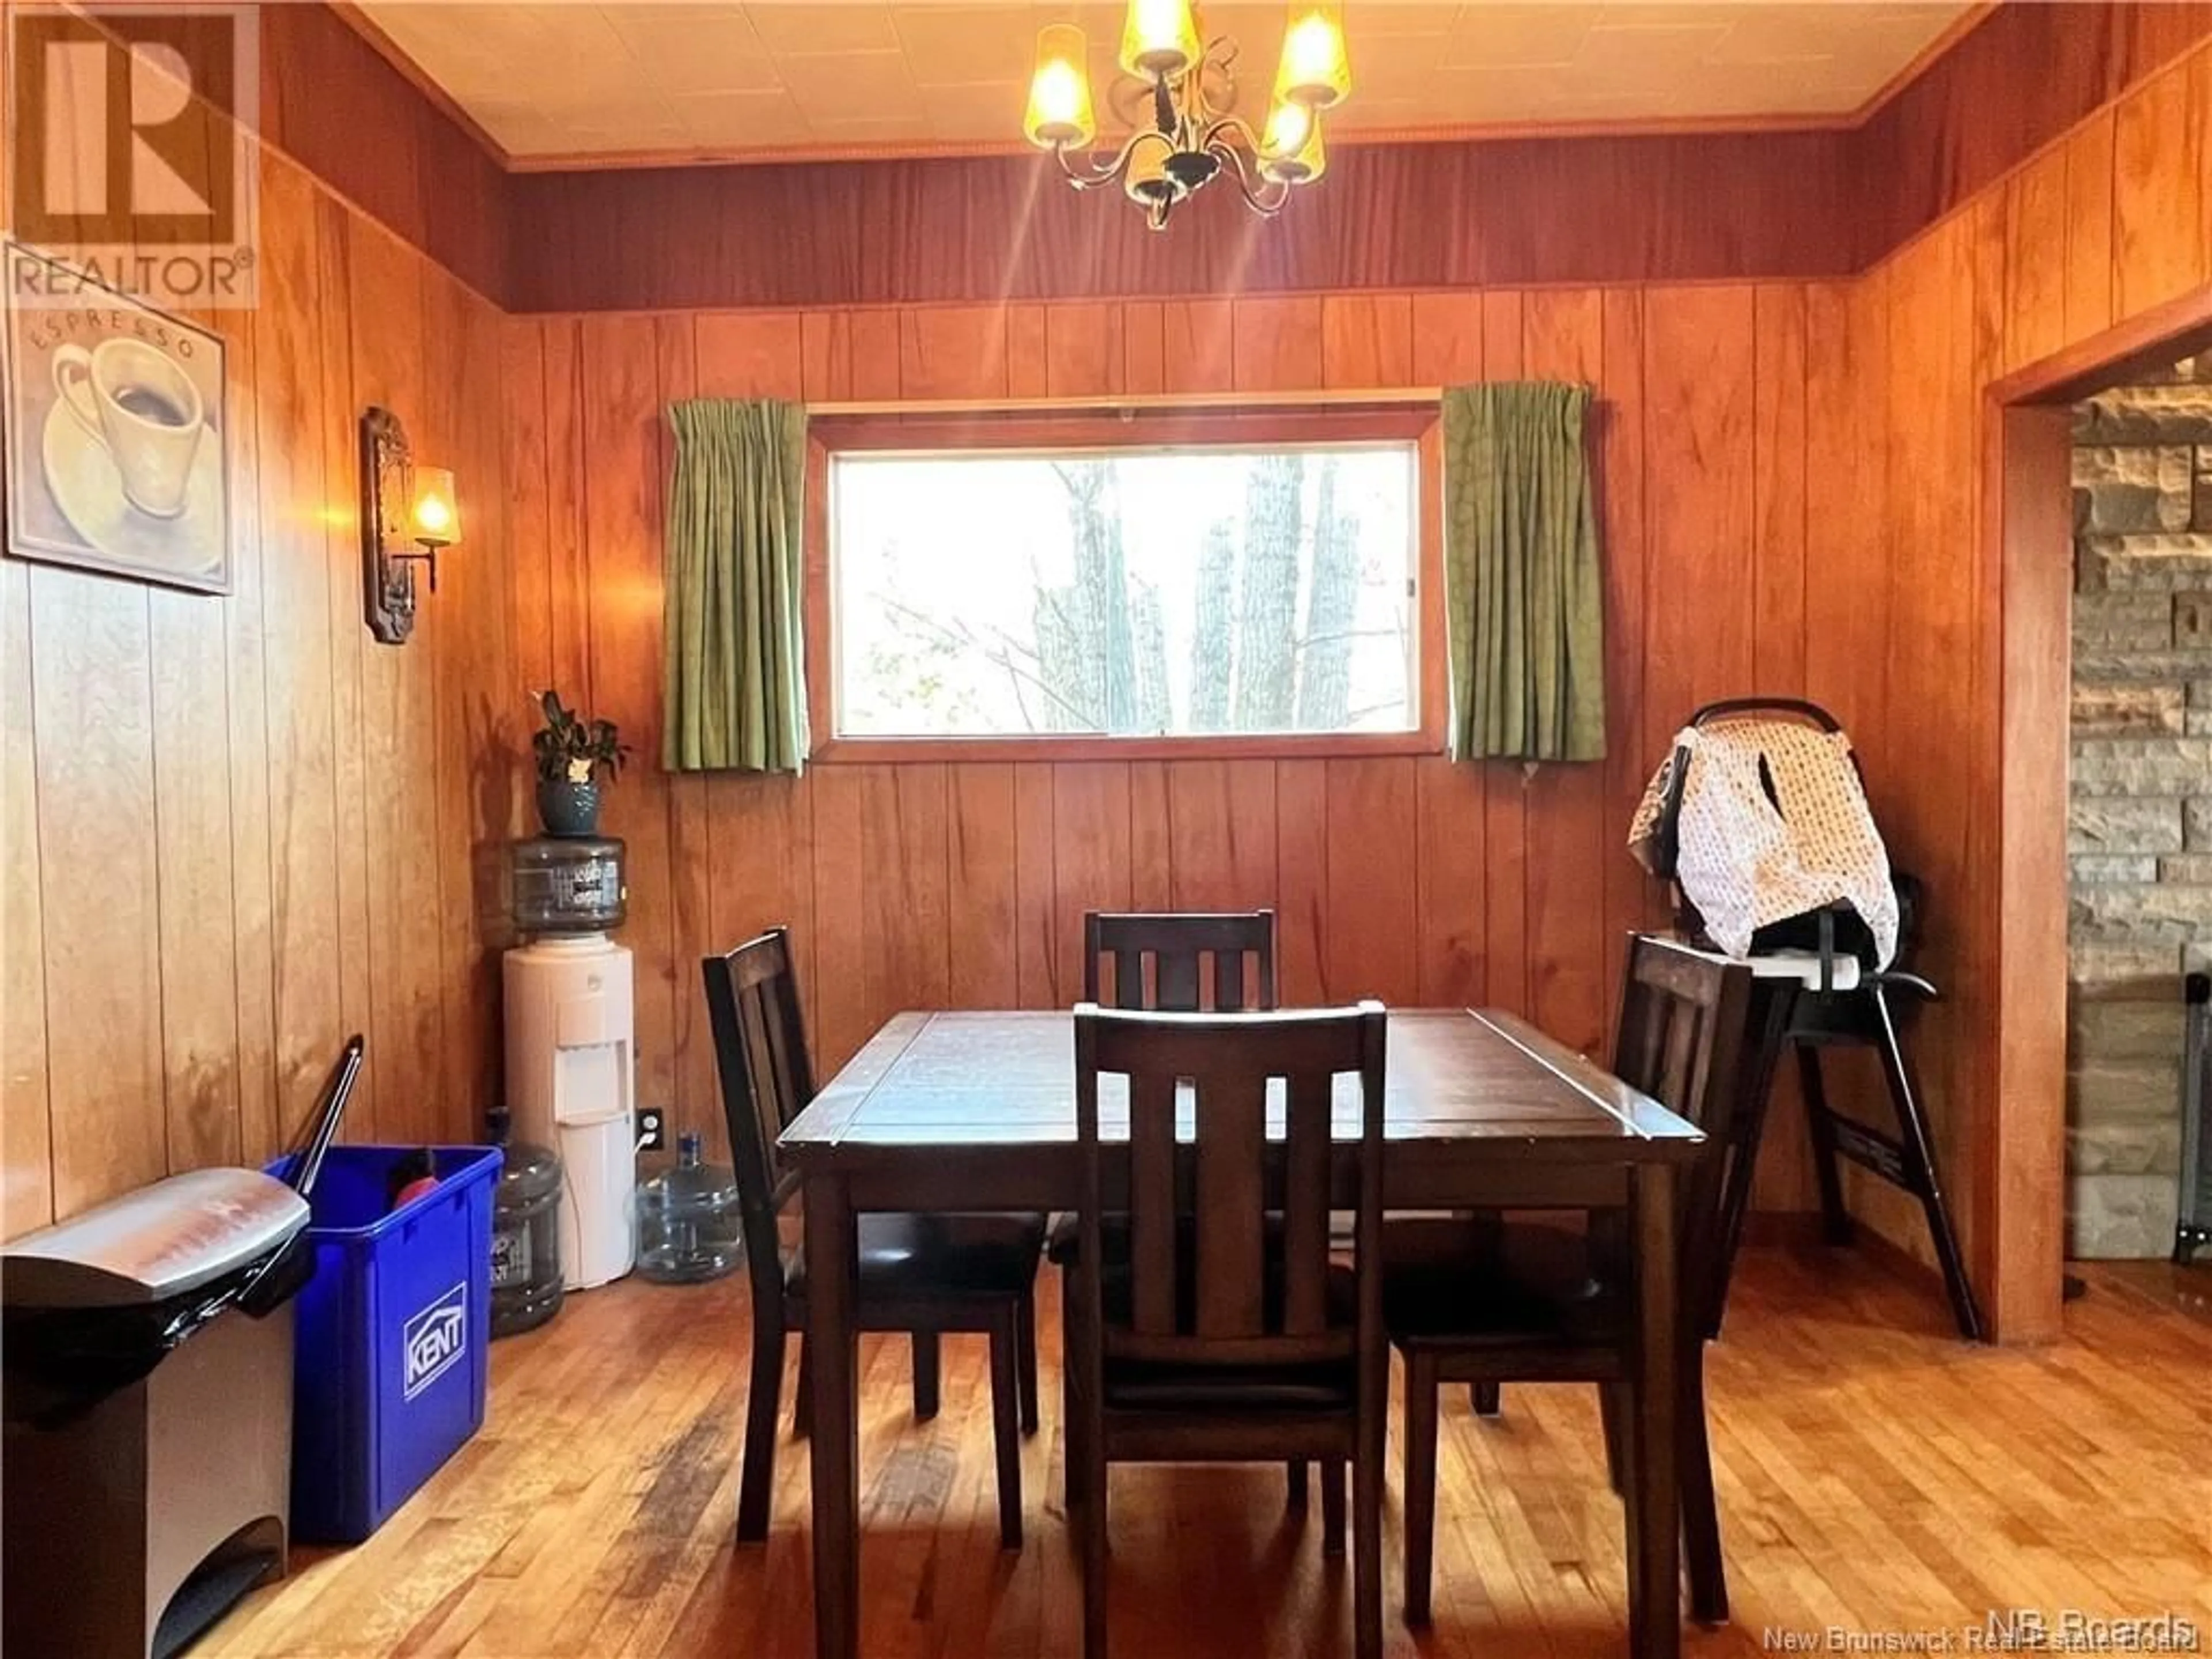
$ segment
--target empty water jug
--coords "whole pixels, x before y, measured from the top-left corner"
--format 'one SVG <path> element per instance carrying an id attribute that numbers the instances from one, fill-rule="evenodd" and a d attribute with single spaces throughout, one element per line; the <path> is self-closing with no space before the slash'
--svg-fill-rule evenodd
<path id="1" fill-rule="evenodd" d="M 564 1282 L 560 1250 L 559 1207 L 564 1180 L 558 1156 L 544 1147 L 526 1143 L 511 1143 L 509 1112 L 501 1106 L 488 1114 L 491 1141 L 504 1150 L 505 1158 L 495 1194 L 491 1278 L 491 1330 L 495 1339 L 528 1330 L 550 1320 L 562 1305 Z"/>
<path id="2" fill-rule="evenodd" d="M 702 1137 L 694 1132 L 679 1136 L 678 1162 L 672 1169 L 641 1184 L 637 1200 L 638 1271 L 647 1279 L 662 1283 L 693 1283 L 719 1278 L 736 1267 L 741 1255 L 739 1197 L 732 1170 L 703 1163 Z"/>

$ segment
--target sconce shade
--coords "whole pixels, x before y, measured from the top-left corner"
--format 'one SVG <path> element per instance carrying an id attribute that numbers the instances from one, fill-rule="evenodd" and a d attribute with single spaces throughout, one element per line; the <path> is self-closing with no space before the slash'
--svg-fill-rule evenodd
<path id="1" fill-rule="evenodd" d="M 1350 90 L 1351 78 L 1338 6 L 1318 0 L 1293 0 L 1286 25 L 1283 51 L 1275 89 L 1275 100 L 1324 110 L 1341 101 Z"/>
<path id="2" fill-rule="evenodd" d="M 443 548 L 459 540 L 460 523 L 452 471 L 443 468 L 416 467 L 414 471 L 415 487 L 411 514 L 413 538 L 425 548 Z"/>
<path id="3" fill-rule="evenodd" d="M 1086 64 L 1086 41 L 1080 27 L 1058 23 L 1043 28 L 1039 34 L 1034 75 L 1024 124 L 1025 134 L 1032 143 L 1045 149 L 1087 145 L 1096 135 L 1096 123 Z"/>
<path id="4" fill-rule="evenodd" d="M 1150 79 L 1175 80 L 1199 61 L 1203 50 L 1190 0 L 1129 0 L 1119 60 L 1127 73 Z"/>

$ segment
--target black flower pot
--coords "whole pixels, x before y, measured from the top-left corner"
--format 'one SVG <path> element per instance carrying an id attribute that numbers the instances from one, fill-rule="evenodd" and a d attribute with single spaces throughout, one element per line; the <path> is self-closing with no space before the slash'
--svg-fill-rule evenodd
<path id="1" fill-rule="evenodd" d="M 597 836 L 601 793 L 597 783 L 542 779 L 537 786 L 537 802 L 542 823 L 548 835 L 556 837 L 590 837 Z"/>

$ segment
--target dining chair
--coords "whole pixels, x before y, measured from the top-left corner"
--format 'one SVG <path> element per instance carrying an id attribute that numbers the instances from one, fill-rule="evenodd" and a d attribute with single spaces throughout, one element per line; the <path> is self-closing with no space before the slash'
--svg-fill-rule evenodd
<path id="1" fill-rule="evenodd" d="M 1087 913 L 1085 919 L 1084 1001 L 1125 1010 L 1224 1012 L 1276 1007 L 1275 912 L 1262 910 L 1206 914 L 1199 912 Z M 1104 994 L 1103 969 L 1113 968 L 1113 995 Z"/>
<path id="2" fill-rule="evenodd" d="M 802 1346 L 795 1427 L 805 1427 L 808 1370 L 805 1334 L 809 1271 L 802 1249 L 783 1249 L 777 1218 L 799 1183 L 780 1158 L 777 1138 L 814 1095 L 788 930 L 780 927 L 702 963 L 719 1076 L 739 1192 L 741 1223 L 751 1286 L 752 1355 L 737 1526 L 739 1543 L 766 1538 L 786 1335 L 799 1334 Z M 1019 1437 L 1038 1428 L 1034 1286 L 1044 1237 L 1044 1217 L 1035 1214 L 866 1213 L 860 1218 L 855 1328 L 911 1335 L 915 1416 L 924 1421 L 938 1412 L 940 1334 L 979 1332 L 988 1336 L 1002 1546 L 1018 1549 L 1022 1540 Z"/>
<path id="3" fill-rule="evenodd" d="M 1107 1656 L 1109 1468 L 1116 1462 L 1316 1461 L 1351 1466 L 1355 1648 L 1360 1659 L 1379 1656 L 1382 1474 L 1388 1391 L 1381 1254 L 1386 1017 L 1378 1002 L 1316 1012 L 1152 1013 L 1079 1006 L 1073 1016 L 1080 1183 L 1073 1346 L 1066 1360 L 1077 1434 L 1069 1452 L 1086 1462 L 1072 1518 L 1079 1534 L 1085 1659 Z M 1353 1261 L 1348 1268 L 1332 1260 L 1330 1237 L 1334 1086 L 1344 1073 L 1355 1079 L 1358 1103 Z M 1102 1118 L 1121 1115 L 1127 1102 L 1127 1253 L 1104 1249 L 1107 1187 Z"/>
<path id="4" fill-rule="evenodd" d="M 1430 1622 L 1439 1387 L 1449 1381 L 1491 1389 L 1506 1382 L 1597 1383 L 1608 1464 L 1616 1490 L 1622 1486 L 1631 1419 L 1626 1393 L 1633 1356 L 1633 1270 L 1616 1212 L 1595 1211 L 1584 1231 L 1521 1218 L 1395 1224 L 1387 1234 L 1384 1301 L 1389 1338 L 1405 1362 L 1405 1620 L 1415 1626 Z M 1711 1146 L 1723 1144 L 1748 1054 L 1752 976 L 1747 969 L 1664 939 L 1632 936 L 1611 1066 L 1615 1076 L 1701 1127 Z M 1704 1368 L 1705 1314 L 1723 1261 L 1723 1171 L 1709 1150 L 1680 1182 L 1677 1198 L 1681 1323 L 1678 1439 L 1684 1534 L 1692 1616 L 1705 1623 L 1726 1622 L 1727 1598 L 1705 1412 Z"/>
<path id="5" fill-rule="evenodd" d="M 1121 1010 L 1193 1012 L 1272 1010 L 1277 1006 L 1276 920 L 1273 909 L 1243 912 L 1087 912 L 1085 918 L 1083 1000 Z M 1073 1216 L 1056 1217 L 1047 1246 L 1048 1257 L 1065 1273 L 1073 1264 L 1078 1249 Z M 1071 1442 L 1077 1431 L 1071 1412 L 1062 1412 L 1071 1443 L 1062 1475 L 1069 1504 L 1079 1503 L 1082 1458 Z M 1291 1502 L 1304 1503 L 1308 1494 L 1306 1465 L 1297 1462 L 1287 1471 Z M 1109 1256 L 1127 1250 L 1122 1218 L 1115 1217 L 1104 1228 Z M 1342 1499 L 1342 1470 L 1326 1472 L 1325 1499 L 1334 1516 Z M 1063 1354 L 1073 1343 L 1072 1297 L 1063 1291 Z M 1341 1538 L 1340 1522 L 1328 1535 Z M 1110 969 L 1112 995 L 1107 995 L 1107 975 Z"/>

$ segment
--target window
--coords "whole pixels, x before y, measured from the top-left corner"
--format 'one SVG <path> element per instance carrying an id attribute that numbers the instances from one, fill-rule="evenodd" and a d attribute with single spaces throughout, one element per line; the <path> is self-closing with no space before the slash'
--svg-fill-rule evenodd
<path id="1" fill-rule="evenodd" d="M 1146 738 L 1308 732 L 1407 732 L 1421 725 L 1415 583 L 1419 496 L 1414 441 L 928 453 L 839 452 L 831 457 L 829 489 L 836 735 L 849 738 L 1103 736 Z"/>

